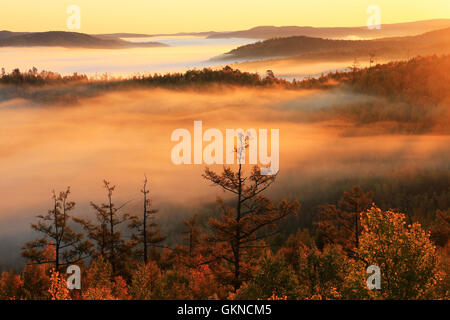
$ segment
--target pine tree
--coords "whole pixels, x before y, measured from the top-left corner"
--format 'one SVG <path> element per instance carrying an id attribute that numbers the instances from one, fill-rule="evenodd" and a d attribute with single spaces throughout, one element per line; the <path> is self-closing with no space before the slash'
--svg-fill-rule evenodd
<path id="1" fill-rule="evenodd" d="M 359 239 L 361 232 L 360 217 L 360 213 L 366 210 L 372 202 L 373 192 L 364 192 L 360 186 L 354 186 L 350 192 L 345 192 L 336 205 L 328 204 L 319 207 L 319 220 L 316 224 L 319 230 L 319 234 L 322 239 L 322 242 L 342 245 L 346 251 L 351 257 L 354 253 L 354 249 L 359 247 Z"/>
<path id="2" fill-rule="evenodd" d="M 91 207 L 95 209 L 96 219 L 96 225 L 89 220 L 77 219 L 75 221 L 81 224 L 88 233 L 88 237 L 95 242 L 97 249 L 93 253 L 94 257 L 102 256 L 108 260 L 112 268 L 112 275 L 114 276 L 120 271 L 126 270 L 126 262 L 131 255 L 131 244 L 125 241 L 122 236 L 122 232 L 117 228 L 123 223 L 129 220 L 129 214 L 122 214 L 121 209 L 127 205 L 127 202 L 117 207 L 113 201 L 113 195 L 116 186 L 111 184 L 108 180 L 103 180 L 104 186 L 107 193 L 107 202 L 100 205 L 91 202 Z"/>
<path id="3" fill-rule="evenodd" d="M 194 253 L 194 252 L 200 241 L 199 234 L 200 236 L 200 231 L 197 224 L 197 214 L 194 214 L 189 220 L 185 220 L 184 223 L 186 230 L 182 232 L 185 236 L 185 241 L 187 241 L 188 245 L 188 252 L 190 257 L 193 257 Z"/>
<path id="4" fill-rule="evenodd" d="M 142 257 L 145 265 L 147 265 L 149 259 L 148 258 L 149 248 L 155 249 L 155 247 L 167 238 L 161 234 L 161 231 L 155 219 L 155 214 L 159 211 L 156 209 L 151 209 L 151 199 L 148 197 L 149 191 L 147 187 L 148 181 L 146 176 L 141 191 L 143 195 L 143 212 L 142 217 L 134 216 L 130 218 L 131 220 L 129 227 L 136 231 L 132 235 L 132 239 L 136 245 L 142 247 L 137 250 L 138 255 Z"/>
<path id="5" fill-rule="evenodd" d="M 254 166 L 249 175 L 245 175 L 241 161 L 241 155 L 249 145 L 241 143 L 240 149 L 235 149 L 238 159 L 238 167 L 236 172 L 229 167 L 224 167 L 222 174 L 217 174 L 206 167 L 203 177 L 235 196 L 234 207 L 227 206 L 223 201 L 219 199 L 219 207 L 221 211 L 220 219 L 210 218 L 209 223 L 212 233 L 204 238 L 212 247 L 210 253 L 216 260 L 216 271 L 223 281 L 232 285 L 236 292 L 241 285 L 242 281 L 249 279 L 253 260 L 257 258 L 255 250 L 266 247 L 262 240 L 276 233 L 276 223 L 292 214 L 296 214 L 299 209 L 298 201 L 290 202 L 283 200 L 276 208 L 271 200 L 261 194 L 275 181 L 275 175 L 262 175 L 258 167 Z M 224 266 L 225 270 L 221 270 Z"/>
<path id="6" fill-rule="evenodd" d="M 53 202 L 53 208 L 49 210 L 47 214 L 38 216 L 39 220 L 37 224 L 31 224 L 33 230 L 44 234 L 44 237 L 25 243 L 21 254 L 32 263 L 41 264 L 53 263 L 57 272 L 62 265 L 74 264 L 87 257 L 90 247 L 90 243 L 83 240 L 83 235 L 74 231 L 68 224 L 72 219 L 70 213 L 75 206 L 75 202 L 69 201 L 70 187 L 57 195 L 54 191 L 52 196 Z M 53 246 L 55 252 L 54 257 L 50 261 L 46 252 L 47 246 Z"/>
<path id="7" fill-rule="evenodd" d="M 147 300 L 151 299 L 154 292 L 161 276 L 160 270 L 156 264 L 152 260 L 147 264 L 139 264 L 133 272 L 131 280 L 130 289 L 130 293 L 133 299 L 142 300 Z"/>

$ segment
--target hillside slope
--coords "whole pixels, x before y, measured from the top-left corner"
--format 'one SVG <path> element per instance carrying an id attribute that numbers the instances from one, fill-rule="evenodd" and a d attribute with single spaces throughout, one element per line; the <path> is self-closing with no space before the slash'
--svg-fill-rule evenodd
<path id="1" fill-rule="evenodd" d="M 235 49 L 217 58 L 223 60 L 245 60 L 284 57 L 311 57 L 315 56 L 319 58 L 355 57 L 361 55 L 367 55 L 371 54 L 380 55 L 389 55 L 404 54 L 409 50 L 411 55 L 428 54 L 442 54 L 450 52 L 450 28 L 429 32 L 418 36 L 386 38 L 373 40 L 334 40 L 301 36 L 282 38 L 276 38 L 242 46 Z"/>
<path id="2" fill-rule="evenodd" d="M 415 35 L 434 30 L 450 27 L 450 19 L 434 19 L 429 20 L 390 24 L 383 24 L 381 29 L 368 29 L 367 26 L 353 27 L 322 27 L 300 26 L 260 26 L 245 30 L 230 32 L 219 32 L 208 36 L 208 38 L 243 38 L 262 39 L 262 40 L 279 37 L 303 36 L 323 38 L 336 39 L 356 38 L 369 39 L 387 37 Z"/>
<path id="3" fill-rule="evenodd" d="M 0 36 L 0 47 L 13 46 L 13 47 L 42 46 L 78 47 L 85 48 L 118 48 L 141 47 L 160 47 L 168 45 L 156 42 L 136 43 L 126 41 L 118 39 L 106 39 L 81 33 L 57 31 L 52 31 L 48 32 L 41 32 L 17 34 L 13 33 L 8 35 L 5 31 L 3 38 Z"/>

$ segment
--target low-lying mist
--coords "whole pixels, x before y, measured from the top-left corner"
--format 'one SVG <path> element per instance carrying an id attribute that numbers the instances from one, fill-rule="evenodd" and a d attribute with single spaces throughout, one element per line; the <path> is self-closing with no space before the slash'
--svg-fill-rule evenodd
<path id="1" fill-rule="evenodd" d="M 133 200 L 126 210 L 134 211 L 140 208 L 140 189 L 144 174 L 148 175 L 154 205 L 162 210 L 159 214 L 165 225 L 176 224 L 167 217 L 185 216 L 208 206 L 218 196 L 225 196 L 221 190 L 213 188 L 201 176 L 204 165 L 174 165 L 171 160 L 171 150 L 176 143 L 170 140 L 172 131 L 183 127 L 193 133 L 193 120 L 203 120 L 203 129 L 216 128 L 224 132 L 226 128 L 280 129 L 280 172 L 276 182 L 268 193 L 276 199 L 283 197 L 305 199 L 313 193 L 325 193 L 330 186 L 341 180 L 387 177 L 426 171 L 447 172 L 450 156 L 447 110 L 437 107 L 428 111 L 421 107 L 391 103 L 383 98 L 358 95 L 345 91 L 302 91 L 271 89 L 216 88 L 206 92 L 155 89 L 147 90 L 128 90 L 82 98 L 71 104 L 42 104 L 33 99 L 12 98 L 0 101 L 0 244 L 0 256 L 13 245 L 17 254 L 23 240 L 30 237 L 29 223 L 49 208 L 52 189 L 59 191 L 71 185 L 72 199 L 78 204 L 73 214 L 86 217 L 93 214 L 88 202 L 103 202 L 105 197 L 101 180 L 106 179 L 117 185 L 115 197 L 118 203 Z"/>

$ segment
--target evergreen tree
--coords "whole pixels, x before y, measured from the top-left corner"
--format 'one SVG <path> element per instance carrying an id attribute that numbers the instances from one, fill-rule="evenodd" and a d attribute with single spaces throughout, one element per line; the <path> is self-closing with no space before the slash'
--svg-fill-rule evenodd
<path id="1" fill-rule="evenodd" d="M 43 237 L 25 243 L 22 252 L 22 256 L 28 259 L 31 263 L 42 264 L 46 264 L 50 263 L 54 264 L 55 270 L 59 271 L 62 265 L 74 264 L 87 257 L 91 246 L 89 242 L 83 240 L 83 234 L 74 231 L 69 224 L 72 219 L 70 213 L 75 206 L 75 202 L 69 201 L 70 187 L 65 190 L 67 191 L 60 192 L 58 196 L 54 191 L 52 196 L 53 204 L 53 208 L 49 210 L 47 214 L 38 216 L 39 220 L 37 224 L 31 224 L 32 229 L 43 234 Z M 46 252 L 47 246 L 53 246 L 55 251 L 54 258 L 49 260 Z"/>
<path id="2" fill-rule="evenodd" d="M 154 251 L 157 245 L 164 241 L 166 237 L 162 235 L 158 224 L 155 220 L 155 214 L 159 211 L 156 209 L 151 209 L 151 200 L 148 196 L 150 191 L 147 187 L 148 183 L 147 177 L 145 177 L 141 192 L 143 195 L 143 212 L 142 217 L 132 216 L 130 225 L 128 226 L 136 232 L 132 234 L 132 239 L 136 245 L 140 247 L 137 251 L 138 255 L 143 258 L 144 263 L 146 266 L 149 260 L 148 257 L 149 250 L 151 247 Z"/>
<path id="3" fill-rule="evenodd" d="M 107 196 L 107 202 L 100 205 L 91 202 L 91 207 L 95 209 L 96 219 L 96 225 L 89 220 L 77 219 L 75 220 L 82 225 L 88 233 L 88 237 L 95 242 L 97 248 L 93 253 L 94 257 L 102 256 L 108 260 L 111 265 L 112 271 L 114 277 L 120 271 L 124 272 L 128 268 L 127 263 L 131 256 L 131 244 L 124 240 L 122 236 L 122 232 L 118 227 L 123 223 L 129 220 L 129 214 L 122 214 L 121 210 L 128 202 L 116 207 L 113 201 L 113 194 L 116 186 L 111 184 L 109 181 L 103 181 Z"/>
<path id="4" fill-rule="evenodd" d="M 254 166 L 250 174 L 246 175 L 243 170 L 241 158 L 242 154 L 249 145 L 242 143 L 235 151 L 238 157 L 238 167 L 236 172 L 229 167 L 224 167 L 222 174 L 218 174 L 206 167 L 203 177 L 235 196 L 234 207 L 227 206 L 223 201 L 219 200 L 221 215 L 220 219 L 212 218 L 208 221 L 212 232 L 206 238 L 206 242 L 213 246 L 209 253 L 221 264 L 216 264 L 216 272 L 223 281 L 232 285 L 236 292 L 242 282 L 251 278 L 250 271 L 256 258 L 256 250 L 267 246 L 260 241 L 276 233 L 276 223 L 292 214 L 296 214 L 299 209 L 298 201 L 290 202 L 284 200 L 276 207 L 271 200 L 261 194 L 275 181 L 275 175 L 262 175 L 258 167 Z"/>
<path id="5" fill-rule="evenodd" d="M 328 204 L 319 207 L 319 220 L 316 224 L 319 231 L 319 235 L 322 240 L 322 244 L 326 243 L 339 244 L 346 250 L 349 255 L 353 255 L 354 249 L 359 247 L 359 239 L 361 232 L 360 217 L 360 213 L 366 210 L 372 202 L 373 192 L 364 192 L 362 188 L 358 186 L 354 186 L 350 192 L 345 192 L 336 205 Z"/>

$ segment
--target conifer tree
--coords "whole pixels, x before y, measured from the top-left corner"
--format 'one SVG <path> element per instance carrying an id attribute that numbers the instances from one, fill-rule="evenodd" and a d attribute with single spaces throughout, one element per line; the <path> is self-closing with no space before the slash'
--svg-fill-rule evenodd
<path id="1" fill-rule="evenodd" d="M 117 207 L 113 201 L 113 195 L 116 186 L 111 184 L 108 180 L 103 181 L 107 196 L 107 202 L 100 205 L 91 202 L 91 207 L 95 209 L 96 220 L 95 224 L 89 220 L 79 219 L 75 220 L 82 225 L 88 233 L 88 237 L 95 242 L 97 248 L 93 253 L 94 257 L 102 256 L 110 262 L 113 276 L 115 275 L 119 269 L 124 270 L 126 262 L 131 255 L 131 244 L 125 241 L 122 236 L 122 232 L 119 228 L 121 224 L 129 220 L 129 214 L 122 214 L 121 209 L 126 206 L 127 202 Z"/>
<path id="2" fill-rule="evenodd" d="M 202 254 L 203 254 L 206 248 L 202 245 L 201 232 L 197 221 L 198 215 L 196 214 L 191 217 L 191 218 L 184 221 L 184 228 L 182 232 L 184 245 L 177 245 L 174 251 L 178 256 L 183 264 L 189 268 L 193 268 L 194 269 L 202 265 L 209 263 L 209 261 L 204 259 Z"/>
<path id="3" fill-rule="evenodd" d="M 292 214 L 296 214 L 299 209 L 298 201 L 290 202 L 284 200 L 276 207 L 271 200 L 261 194 L 275 181 L 275 175 L 261 175 L 259 166 L 254 166 L 250 173 L 246 175 L 241 161 L 243 152 L 248 148 L 248 143 L 241 141 L 240 146 L 234 150 L 238 158 L 237 170 L 233 171 L 230 167 L 224 167 L 223 172 L 218 174 L 206 167 L 203 177 L 235 196 L 234 207 L 227 206 L 224 201 L 219 200 L 221 212 L 220 218 L 210 218 L 209 223 L 212 233 L 206 237 L 206 241 L 213 246 L 210 253 L 218 262 L 224 264 L 215 267 L 225 267 L 225 270 L 215 269 L 223 281 L 232 285 L 236 292 L 243 281 L 249 279 L 252 260 L 257 258 L 254 250 L 267 246 L 260 241 L 276 233 L 276 223 Z"/>
<path id="4" fill-rule="evenodd" d="M 359 239 L 361 232 L 360 213 L 366 210 L 372 202 L 373 192 L 364 192 L 360 186 L 354 186 L 350 192 L 345 192 L 336 205 L 332 204 L 323 205 L 319 207 L 319 220 L 316 224 L 319 230 L 320 237 L 322 238 L 322 242 L 342 245 L 342 246 L 350 256 L 354 255 L 354 251 L 359 245 Z"/>
<path id="5" fill-rule="evenodd" d="M 148 254 L 150 248 L 154 249 L 160 243 L 165 240 L 166 237 L 161 234 L 161 231 L 155 219 L 155 214 L 159 211 L 156 209 L 152 209 L 151 199 L 149 197 L 148 180 L 146 176 L 141 191 L 143 195 L 143 212 L 142 217 L 134 216 L 130 218 L 131 220 L 129 227 L 136 231 L 132 235 L 132 239 L 136 245 L 140 247 L 137 251 L 138 255 L 142 257 L 145 264 L 148 264 Z"/>
<path id="6" fill-rule="evenodd" d="M 53 204 L 53 208 L 49 210 L 47 214 L 38 216 L 39 220 L 36 224 L 31 225 L 32 229 L 43 234 L 43 237 L 25 243 L 22 252 L 22 256 L 28 259 L 31 263 L 40 264 L 46 264 L 50 263 L 54 264 L 55 270 L 58 271 L 62 265 L 74 264 L 87 257 L 90 247 L 90 243 L 83 240 L 83 234 L 74 231 L 69 224 L 72 219 L 70 212 L 75 208 L 75 202 L 69 201 L 70 187 L 57 195 L 54 191 L 52 196 Z M 55 256 L 49 259 L 46 251 L 48 246 L 54 247 Z"/>
<path id="7" fill-rule="evenodd" d="M 187 252 L 189 257 L 192 258 L 197 248 L 200 243 L 200 231 L 197 222 L 197 214 L 195 214 L 189 219 L 184 221 L 184 224 L 186 228 L 182 233 L 183 233 L 185 242 L 187 242 Z"/>

